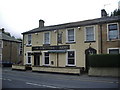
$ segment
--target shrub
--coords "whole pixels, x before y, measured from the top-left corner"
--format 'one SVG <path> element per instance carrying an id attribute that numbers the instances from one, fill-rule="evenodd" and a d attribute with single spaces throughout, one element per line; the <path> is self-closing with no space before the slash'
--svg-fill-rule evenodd
<path id="1" fill-rule="evenodd" d="M 99 54 L 97 55 L 90 55 L 89 58 L 88 57 L 90 67 L 120 67 L 120 54 Z"/>

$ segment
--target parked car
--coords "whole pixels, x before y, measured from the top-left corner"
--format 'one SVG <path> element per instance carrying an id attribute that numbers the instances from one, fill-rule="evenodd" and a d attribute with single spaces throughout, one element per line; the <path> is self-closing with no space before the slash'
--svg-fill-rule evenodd
<path id="1" fill-rule="evenodd" d="M 0 66 L 5 67 L 12 67 L 12 64 L 14 63 L 7 61 L 0 61 Z"/>

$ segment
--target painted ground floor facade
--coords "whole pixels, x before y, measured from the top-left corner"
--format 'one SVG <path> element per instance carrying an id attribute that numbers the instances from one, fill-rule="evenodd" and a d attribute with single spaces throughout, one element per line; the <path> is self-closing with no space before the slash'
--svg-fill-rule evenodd
<path id="1" fill-rule="evenodd" d="M 85 43 L 85 44 L 81 46 L 79 44 L 79 46 L 74 44 L 70 45 L 58 45 L 38 46 L 29 47 L 25 48 L 26 53 L 25 51 L 24 56 L 25 54 L 24 61 L 24 65 L 31 65 L 33 67 L 37 67 L 41 66 L 42 67 L 56 67 L 73 68 L 79 68 L 81 70 L 86 70 L 88 68 L 87 65 L 87 55 L 91 53 L 91 54 L 95 54 L 99 53 L 95 43 L 94 43 L 90 45 L 90 43 Z"/>

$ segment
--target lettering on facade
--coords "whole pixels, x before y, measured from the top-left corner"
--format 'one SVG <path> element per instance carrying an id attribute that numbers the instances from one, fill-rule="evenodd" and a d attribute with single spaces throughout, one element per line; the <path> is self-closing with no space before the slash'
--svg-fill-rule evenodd
<path id="1" fill-rule="evenodd" d="M 70 49 L 70 45 L 60 45 L 56 46 L 38 46 L 32 47 L 32 51 L 39 50 L 63 50 Z"/>

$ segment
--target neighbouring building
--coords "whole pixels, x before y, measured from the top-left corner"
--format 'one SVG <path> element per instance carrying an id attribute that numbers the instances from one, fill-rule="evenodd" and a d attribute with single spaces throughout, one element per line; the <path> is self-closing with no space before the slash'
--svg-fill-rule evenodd
<path id="1" fill-rule="evenodd" d="M 59 72 L 65 71 L 64 72 L 68 73 L 66 69 L 71 69 L 68 71 L 72 72 L 72 69 L 77 69 L 79 68 L 81 70 L 87 71 L 89 67 L 87 55 L 88 57 L 88 54 L 119 54 L 120 52 L 120 16 L 115 16 L 109 17 L 104 9 L 102 10 L 101 11 L 101 18 L 98 18 L 89 20 L 74 22 L 56 25 L 48 26 L 44 26 L 44 22 L 43 20 L 39 20 L 39 27 L 29 31 L 23 33 L 23 49 L 24 61 L 24 65 L 30 65 L 32 68 L 32 70 L 39 71 Z M 74 70 L 73 71 L 74 74 Z"/>
<path id="2" fill-rule="evenodd" d="M 13 63 L 17 64 L 19 62 L 23 60 L 22 49 L 22 41 L 16 39 L 8 35 L 7 34 L 4 30 L 3 28 L 1 29 L 0 30 L 0 62 L 8 64 L 6 63 L 10 64 L 8 63 Z"/>

